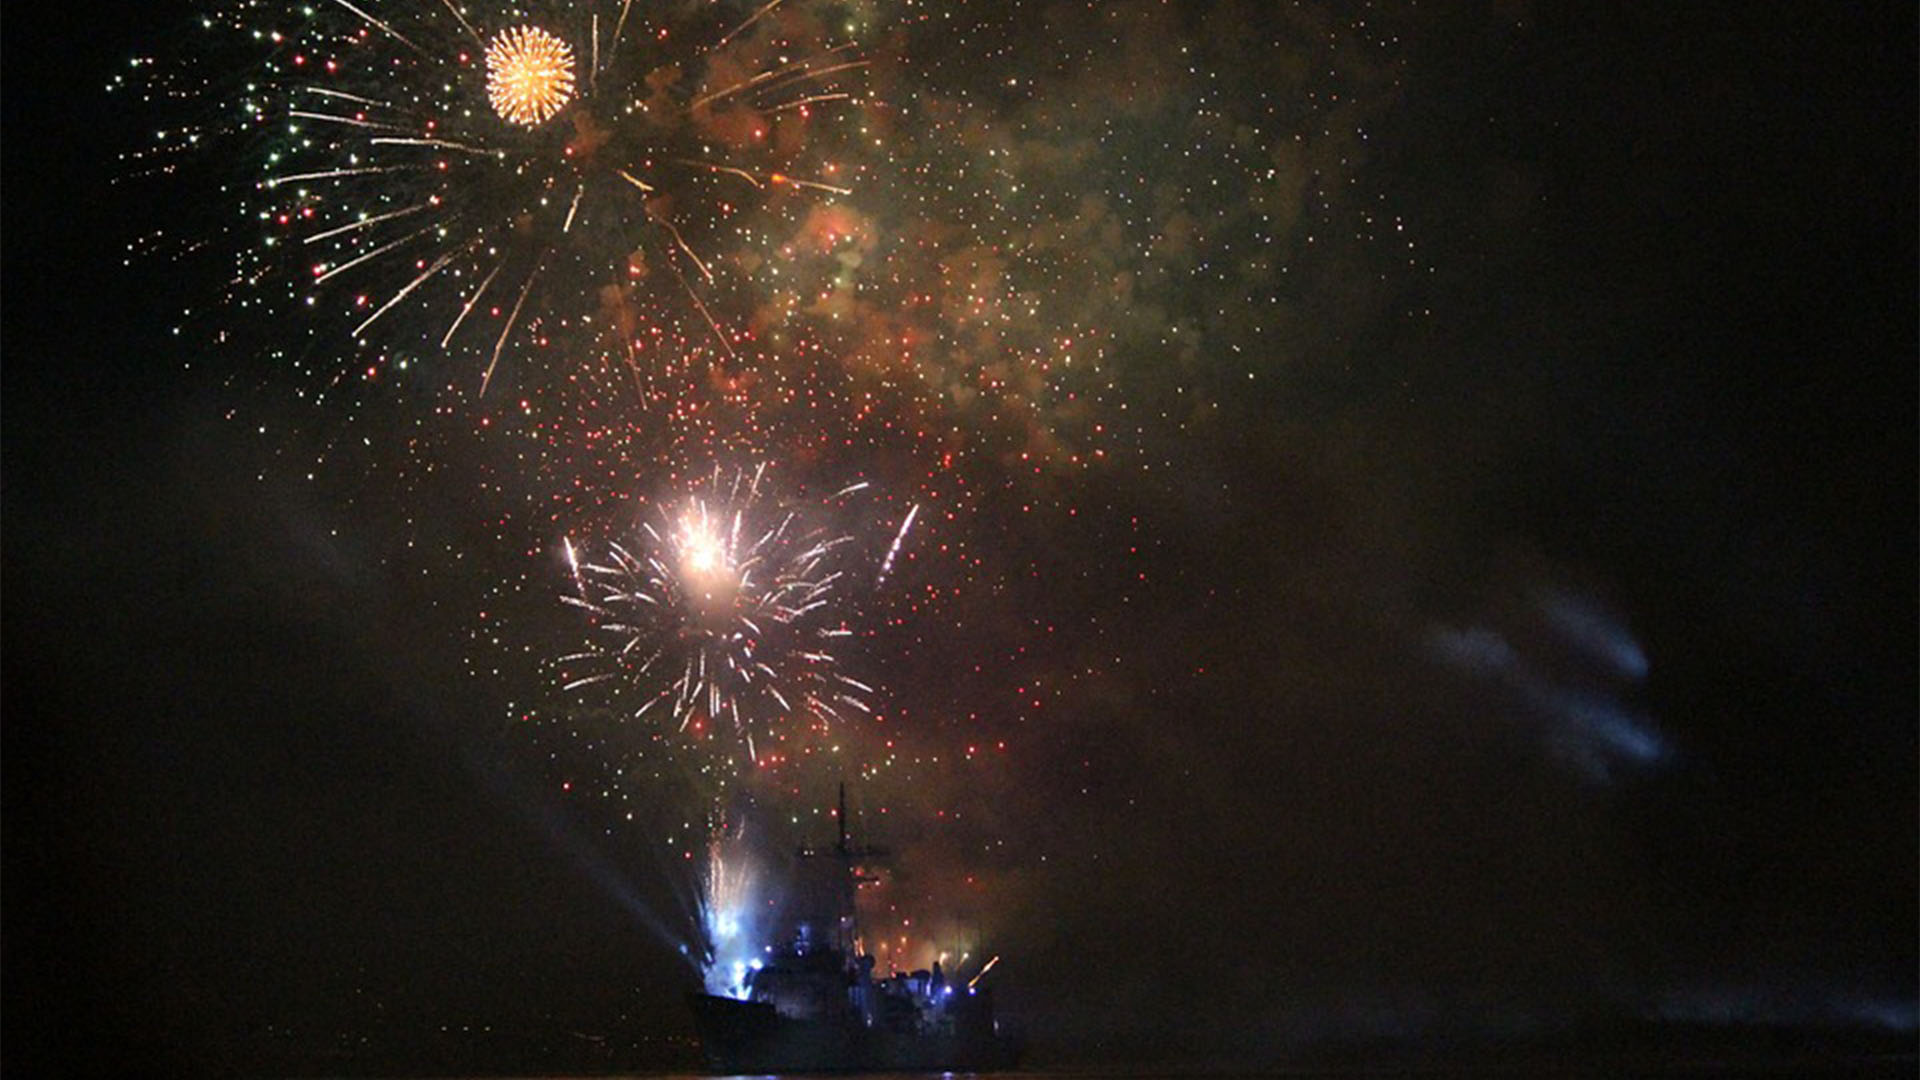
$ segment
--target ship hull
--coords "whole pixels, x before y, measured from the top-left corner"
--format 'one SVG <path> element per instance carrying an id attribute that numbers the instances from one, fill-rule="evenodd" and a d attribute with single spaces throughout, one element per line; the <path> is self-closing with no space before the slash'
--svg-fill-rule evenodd
<path id="1" fill-rule="evenodd" d="M 895 1032 L 863 1025 L 856 1016 L 799 1019 L 780 1015 L 770 1004 L 694 993 L 689 998 L 707 1067 L 717 1073 L 868 1072 L 891 1071 L 980 1071 L 1011 1068 L 1018 1062 L 1018 1045 L 987 1027 L 962 1025 L 949 1032 Z"/>

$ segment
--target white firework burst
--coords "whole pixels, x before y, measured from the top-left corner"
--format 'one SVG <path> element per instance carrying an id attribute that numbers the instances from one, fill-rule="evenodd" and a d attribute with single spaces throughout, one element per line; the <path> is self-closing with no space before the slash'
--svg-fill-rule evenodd
<path id="1" fill-rule="evenodd" d="M 843 672 L 840 648 L 851 635 L 844 601 L 851 577 L 842 565 L 854 539 L 809 520 L 805 508 L 762 497 L 764 468 L 713 479 L 640 526 L 627 543 L 609 542 L 603 555 L 582 562 L 567 542 L 575 591 L 561 599 L 589 614 L 588 648 L 560 658 L 567 690 L 610 684 L 616 697 L 631 695 L 635 719 L 659 710 L 681 733 L 704 738 L 734 735 L 749 761 L 757 761 L 766 739 L 795 727 L 818 728 L 843 719 L 849 710 L 867 714 L 872 688 Z"/>

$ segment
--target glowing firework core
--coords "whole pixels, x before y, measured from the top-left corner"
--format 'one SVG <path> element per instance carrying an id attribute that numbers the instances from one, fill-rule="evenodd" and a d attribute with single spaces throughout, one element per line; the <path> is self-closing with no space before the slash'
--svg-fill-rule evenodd
<path id="1" fill-rule="evenodd" d="M 704 516 L 689 512 L 683 520 L 680 542 L 684 570 L 690 576 L 705 578 L 715 576 L 729 569 L 730 562 L 724 541 Z"/>
<path id="2" fill-rule="evenodd" d="M 490 102 L 503 120 L 530 128 L 552 118 L 571 99 L 574 87 L 573 59 L 570 47 L 561 39 L 541 29 L 523 26 L 507 29 L 496 36 L 486 49 L 487 83 Z"/>
<path id="3" fill-rule="evenodd" d="M 700 505 L 683 513 L 677 538 L 680 568 L 684 586 L 695 607 L 706 617 L 724 619 L 729 615 L 741 585 L 732 552 L 726 538 Z"/>

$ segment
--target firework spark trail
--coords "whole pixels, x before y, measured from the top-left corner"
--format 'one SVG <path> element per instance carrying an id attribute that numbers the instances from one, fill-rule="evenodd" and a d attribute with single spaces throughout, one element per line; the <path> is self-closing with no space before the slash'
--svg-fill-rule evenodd
<path id="1" fill-rule="evenodd" d="M 477 156 L 490 157 L 497 156 L 497 151 L 452 140 L 446 139 L 404 137 L 377 137 L 369 140 L 371 145 L 416 146 L 450 149 Z"/>
<path id="2" fill-rule="evenodd" d="M 474 290 L 442 338 L 440 345 L 445 348 L 480 298 L 485 292 L 504 265 L 504 260 L 496 264 L 493 268 Z"/>
<path id="3" fill-rule="evenodd" d="M 341 273 L 393 250 L 434 230 L 432 226 L 427 226 L 405 235 L 358 256 L 353 259 L 330 268 L 315 276 L 316 284 L 326 282 Z"/>
<path id="4" fill-rule="evenodd" d="M 412 171 L 414 166 L 374 166 L 339 168 L 273 177 L 264 181 L 263 186 L 270 190 L 289 183 L 322 179 L 336 179 L 346 177 Z"/>
<path id="5" fill-rule="evenodd" d="M 716 50 L 723 47 L 736 36 L 757 22 L 784 0 L 770 0 L 766 4 L 743 22 L 720 38 L 713 47 Z"/>
<path id="6" fill-rule="evenodd" d="M 562 233 L 570 232 L 578 212 L 580 202 L 585 193 L 586 186 L 583 180 L 576 188 L 575 194 L 570 203 L 567 216 L 561 228 Z"/>
<path id="7" fill-rule="evenodd" d="M 424 56 L 428 54 L 421 47 L 386 23 L 367 13 L 346 0 L 333 0 L 337 5 L 354 14 L 373 27 L 377 28 L 414 51 Z"/>
<path id="8" fill-rule="evenodd" d="M 303 242 L 309 244 L 328 239 L 349 232 L 370 227 L 392 219 L 430 208 L 430 203 L 418 203 L 383 214 L 374 215 L 340 227 L 306 237 Z"/>
<path id="9" fill-rule="evenodd" d="M 851 70 L 866 66 L 867 61 L 851 61 L 821 69 L 810 69 L 811 58 L 802 58 L 758 73 L 697 98 L 690 104 L 689 109 L 693 110 L 722 99 L 751 90 L 766 89 L 783 82 L 811 79 L 844 70 Z M 824 54 L 829 56 L 849 50 L 854 46 L 848 44 L 829 50 Z"/>
<path id="10" fill-rule="evenodd" d="M 776 113 L 793 109 L 804 108 L 811 105 L 830 101 L 847 100 L 851 99 L 852 95 L 844 92 L 834 92 L 821 94 L 794 100 L 769 108 L 768 113 Z"/>
<path id="11" fill-rule="evenodd" d="M 287 112 L 290 117 L 315 120 L 374 130 L 399 132 L 409 130 L 401 125 L 375 122 L 357 118 L 306 110 L 294 109 Z"/>
<path id="12" fill-rule="evenodd" d="M 529 274 L 495 345 L 491 359 L 483 375 L 480 392 L 484 396 L 490 384 L 505 344 L 517 322 L 523 306 L 541 269 L 541 264 L 537 262 L 534 268 Z"/>
<path id="13" fill-rule="evenodd" d="M 914 504 L 906 516 L 886 554 L 876 579 L 876 585 L 884 584 L 904 540 L 919 510 L 919 504 Z"/>
<path id="14" fill-rule="evenodd" d="M 463 252 L 462 249 L 443 254 L 353 330 L 353 336 L 357 337 L 382 316 L 400 302 L 417 287 L 439 272 Z"/>
<path id="15" fill-rule="evenodd" d="M 476 43 L 485 46 L 485 40 L 478 30 L 471 24 L 455 4 L 450 0 L 442 0 L 440 1 L 459 23 L 473 38 Z"/>
<path id="16" fill-rule="evenodd" d="M 676 267 L 674 272 L 689 298 L 706 323 L 712 334 L 731 358 L 738 358 L 733 345 L 698 294 Z"/>
<path id="17" fill-rule="evenodd" d="M 329 88 L 308 86 L 304 88 L 305 92 L 316 95 L 352 101 L 359 103 L 381 107 L 391 107 L 390 103 L 384 101 Z"/>

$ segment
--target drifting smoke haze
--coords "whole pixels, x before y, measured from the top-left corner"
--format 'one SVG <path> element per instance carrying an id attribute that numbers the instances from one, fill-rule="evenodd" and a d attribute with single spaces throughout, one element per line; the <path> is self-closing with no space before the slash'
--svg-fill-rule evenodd
<path id="1" fill-rule="evenodd" d="M 305 22 L 269 4 L 181 44 L 183 83 L 153 55 L 187 13 L 156 10 L 38 41 L 8 20 L 6 562 L 8 1025 L 22 1071 L 291 1072 L 349 1031 L 429 1031 L 499 1016 L 532 1030 L 683 1036 L 686 990 L 738 990 L 736 970 L 807 907 L 792 852 L 833 841 L 843 780 L 854 840 L 889 849 L 860 895 L 863 935 L 886 966 L 984 975 L 1045 1064 L 1149 1061 L 1271 1067 L 1331 1045 L 1518 1041 L 1605 1024 L 1862 1029 L 1915 1037 L 1916 904 L 1915 209 L 1912 13 L 1566 12 L 1510 3 L 1442 10 L 1255 3 L 787 4 L 731 39 L 755 7 L 670 5 L 593 67 L 621 5 L 536 4 L 526 19 L 435 4 L 376 5 L 431 61 L 340 4 Z M 766 506 L 800 515 L 767 557 L 806 641 L 731 624 L 732 597 L 650 621 L 695 576 L 675 516 L 766 462 Z M 331 169 L 390 133 L 322 120 L 329 138 L 287 147 L 287 94 L 328 86 L 327 60 L 409 96 L 367 122 L 432 119 L 509 157 L 381 143 L 379 155 L 447 155 L 446 173 L 260 186 L 276 149 Z M 572 47 L 575 95 L 541 126 L 510 125 L 486 98 L 484 42 L 538 14 Z M 790 687 L 844 674 L 861 704 L 806 717 L 740 682 L 738 715 L 655 680 L 640 652 L 745 663 L 748 648 Z M 345 265 L 420 227 L 406 217 L 305 239 L 439 194 L 448 237 Z M 695 102 L 795 59 L 820 69 L 766 98 Z M 604 108 L 617 84 L 655 120 Z M 182 136 L 240 122 L 239 143 Z"/>

